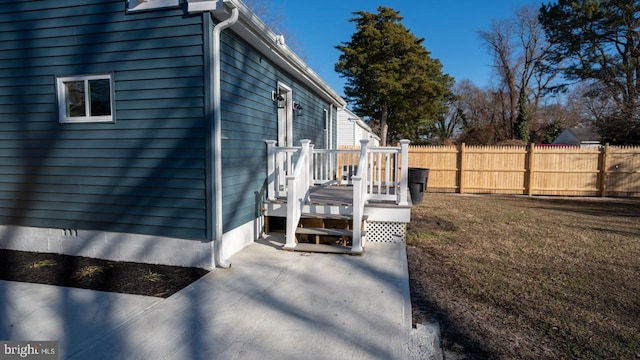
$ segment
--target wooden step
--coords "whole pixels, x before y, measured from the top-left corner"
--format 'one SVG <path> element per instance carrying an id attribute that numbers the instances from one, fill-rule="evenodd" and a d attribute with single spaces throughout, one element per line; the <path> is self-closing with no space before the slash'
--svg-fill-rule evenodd
<path id="1" fill-rule="evenodd" d="M 352 228 L 352 217 L 347 215 L 333 214 L 318 214 L 306 213 L 301 215 L 299 225 L 305 228 L 324 228 L 347 229 Z M 274 216 L 265 216 L 265 230 L 267 233 L 272 231 L 279 232 L 285 231 L 286 223 L 286 218 Z"/>
<path id="2" fill-rule="evenodd" d="M 300 227 L 295 230 L 297 234 L 317 235 L 326 236 L 347 236 L 351 237 L 353 233 L 352 230 L 346 229 L 330 228 L 326 228 Z"/>
<path id="3" fill-rule="evenodd" d="M 353 231 L 349 229 L 331 228 L 300 227 L 296 229 L 296 235 L 309 235 L 308 241 L 315 241 L 315 245 L 319 245 L 323 242 L 328 242 L 334 244 L 328 246 L 333 246 L 340 241 L 343 247 L 349 245 L 349 238 L 353 239 Z M 362 237 L 366 236 L 366 231 L 362 231 Z M 298 244 L 302 244 L 302 242 L 298 242 Z M 328 239 L 327 237 L 332 237 Z"/>
<path id="4" fill-rule="evenodd" d="M 315 213 L 302 213 L 301 215 L 301 219 L 325 219 L 346 220 L 352 220 L 353 217 L 350 215 L 333 214 Z"/>
<path id="5" fill-rule="evenodd" d="M 315 242 L 316 245 L 318 245 L 322 242 L 340 242 L 342 246 L 347 246 L 349 241 L 353 234 L 352 230 L 341 228 L 309 227 L 297 227 L 296 230 L 296 239 L 300 235 L 307 235 L 307 241 Z"/>

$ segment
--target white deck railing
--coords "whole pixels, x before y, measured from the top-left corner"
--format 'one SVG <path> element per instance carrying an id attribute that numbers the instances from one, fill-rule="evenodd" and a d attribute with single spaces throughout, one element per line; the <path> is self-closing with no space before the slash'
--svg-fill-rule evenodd
<path id="1" fill-rule="evenodd" d="M 310 151 L 313 149 L 313 145 L 310 145 L 310 140 L 301 140 L 302 144 L 298 158 L 292 174 L 286 176 L 287 192 L 287 208 L 286 231 L 286 241 L 285 248 L 293 249 L 296 245 L 295 236 L 297 227 L 300 220 L 303 207 L 309 200 L 309 193 L 312 182 L 311 168 L 312 164 Z"/>
<path id="2" fill-rule="evenodd" d="M 392 201 L 399 205 L 408 205 L 408 140 L 401 140 L 399 147 L 367 147 L 367 177 L 366 188 L 369 199 L 374 200 Z M 361 149 L 338 150 L 334 149 L 312 149 L 311 153 L 312 161 L 311 173 L 312 185 L 327 185 L 332 184 L 353 185 L 352 177 L 358 172 Z M 302 147 L 276 147 L 276 141 L 267 141 L 267 151 L 268 161 L 267 198 L 271 200 L 287 197 L 287 184 L 286 177 L 293 174 L 294 163 L 298 158 Z"/>
<path id="3" fill-rule="evenodd" d="M 301 140 L 301 147 L 276 147 L 276 141 L 267 141 L 267 199 L 287 198 L 287 248 L 295 248 L 295 230 L 298 224 L 303 206 L 308 201 L 310 186 L 317 185 L 339 184 L 353 186 L 353 251 L 362 251 L 362 222 L 364 207 L 370 200 L 379 201 L 390 201 L 400 205 L 408 205 L 407 177 L 408 173 L 408 148 L 409 140 L 400 140 L 400 147 L 368 147 L 368 140 L 362 140 L 360 149 L 352 150 L 314 149 L 309 140 Z"/>
<path id="4" fill-rule="evenodd" d="M 303 147 L 276 147 L 277 142 L 274 140 L 270 140 L 265 142 L 267 143 L 267 199 L 272 200 L 279 198 L 287 197 L 287 182 L 286 177 L 293 174 L 294 163 L 294 155 L 300 151 Z"/>

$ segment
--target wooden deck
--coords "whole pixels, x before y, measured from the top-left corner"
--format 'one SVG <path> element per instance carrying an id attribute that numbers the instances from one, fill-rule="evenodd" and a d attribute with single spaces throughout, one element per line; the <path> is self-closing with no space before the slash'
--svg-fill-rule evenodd
<path id="1" fill-rule="evenodd" d="M 362 141 L 358 150 L 315 149 L 306 138 L 299 147 L 277 147 L 275 141 L 267 141 L 267 178 L 265 199 L 260 210 L 265 217 L 265 231 L 272 229 L 279 231 L 284 227 L 286 238 L 285 249 L 292 250 L 299 246 L 298 250 L 313 246 L 313 251 L 320 251 L 320 246 L 333 240 L 334 245 L 351 245 L 351 253 L 361 253 L 367 240 L 384 241 L 393 234 L 406 233 L 406 224 L 410 221 L 411 203 L 408 199 L 408 140 L 400 140 L 400 147 L 368 147 L 368 141 Z M 345 167 L 353 170 L 350 176 L 343 176 Z M 301 245 L 303 239 L 316 244 Z M 344 229 L 339 232 L 325 229 Z M 350 159 L 341 164 L 345 156 Z M 334 252 L 336 247 L 326 248 Z"/>
<path id="2" fill-rule="evenodd" d="M 353 200 L 353 188 L 350 186 L 332 185 L 330 186 L 315 186 L 311 188 L 309 192 L 310 198 L 309 204 L 320 205 L 352 206 Z M 266 203 L 274 203 L 285 204 L 288 198 L 284 197 L 280 197 L 274 200 L 267 200 Z"/>
<path id="3" fill-rule="evenodd" d="M 352 186 L 346 185 L 332 185 L 328 186 L 315 186 L 310 189 L 310 200 L 306 205 L 304 217 L 343 218 L 345 214 L 350 214 L 351 212 L 353 197 L 353 190 Z M 399 205 L 392 201 L 370 199 L 365 206 L 365 216 L 375 221 L 383 221 L 387 218 L 398 218 L 392 215 L 399 212 L 403 214 L 402 216 L 408 220 L 408 215 L 412 206 L 410 198 L 408 205 Z M 265 215 L 270 216 L 275 216 L 286 217 L 286 209 L 287 201 L 286 197 L 280 197 L 274 200 L 265 200 Z"/>
<path id="4" fill-rule="evenodd" d="M 345 185 L 333 185 L 329 186 L 316 186 L 310 189 L 310 204 L 352 206 L 353 202 L 353 187 Z M 399 206 L 394 201 L 369 199 L 369 203 L 378 206 L 391 206 L 395 207 Z"/>
<path id="5" fill-rule="evenodd" d="M 353 187 L 349 185 L 320 185 L 318 186 L 314 186 L 310 188 L 310 203 L 314 204 L 351 206 L 353 201 Z M 377 205 L 398 206 L 395 201 L 385 200 L 369 199 L 369 202 Z M 283 196 L 273 200 L 266 200 L 267 203 L 286 203 L 287 198 Z"/>
<path id="6" fill-rule="evenodd" d="M 310 189 L 310 199 L 309 203 L 314 204 L 331 205 L 352 206 L 353 202 L 353 188 L 350 186 L 317 186 Z"/>

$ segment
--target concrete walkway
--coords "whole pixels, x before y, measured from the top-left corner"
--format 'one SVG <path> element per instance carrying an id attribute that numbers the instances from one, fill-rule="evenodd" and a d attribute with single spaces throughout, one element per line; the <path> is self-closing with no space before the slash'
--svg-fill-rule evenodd
<path id="1" fill-rule="evenodd" d="M 369 243 L 363 256 L 294 253 L 280 250 L 284 240 L 272 237 L 249 246 L 229 260 L 234 264 L 230 269 L 217 269 L 168 299 L 108 293 L 51 286 L 0 281 L 0 340 L 54 340 L 60 342 L 60 359 L 361 359 L 387 359 L 432 358 L 432 349 L 424 344 L 433 340 L 412 336 L 409 291 L 405 244 Z"/>

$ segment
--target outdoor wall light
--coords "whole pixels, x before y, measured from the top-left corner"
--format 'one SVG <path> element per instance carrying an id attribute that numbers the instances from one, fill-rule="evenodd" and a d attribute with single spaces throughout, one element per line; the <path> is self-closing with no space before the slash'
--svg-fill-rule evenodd
<path id="1" fill-rule="evenodd" d="M 285 108 L 286 106 L 286 99 L 283 95 L 278 92 L 274 91 L 272 91 L 272 101 L 276 102 L 278 108 Z"/>
<path id="2" fill-rule="evenodd" d="M 296 116 L 302 116 L 303 114 L 303 108 L 300 104 L 296 103 L 295 102 L 293 106 L 296 113 Z"/>

